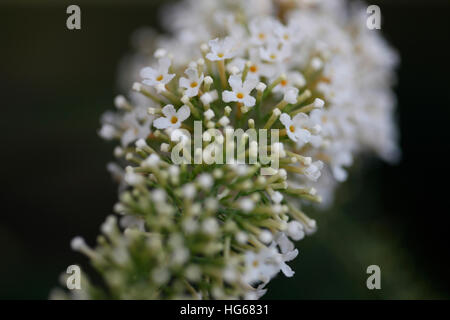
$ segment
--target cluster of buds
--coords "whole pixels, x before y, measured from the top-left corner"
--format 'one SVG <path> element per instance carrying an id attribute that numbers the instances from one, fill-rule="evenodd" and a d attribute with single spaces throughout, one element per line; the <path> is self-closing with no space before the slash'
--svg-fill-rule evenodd
<path id="1" fill-rule="evenodd" d="M 104 139 L 121 141 L 114 151 L 118 164 L 110 164 L 109 168 L 120 184 L 120 200 L 114 207 L 121 221 L 112 216 L 105 222 L 96 249 L 91 249 L 79 238 L 73 239 L 73 248 L 86 254 L 106 282 L 104 290 L 87 283 L 83 291 L 83 298 L 194 299 L 256 299 L 263 295 L 270 280 L 281 271 L 288 278 L 295 274 L 287 263 L 299 254 L 293 243 L 316 231 L 316 222 L 303 212 L 302 203 L 319 203 L 323 200 L 318 192 L 321 173 L 326 170 L 338 181 L 345 180 L 347 172 L 342 168 L 351 164 L 355 148 L 354 110 L 346 105 L 346 82 L 340 80 L 339 59 L 335 60 L 333 42 L 312 44 L 305 35 L 304 25 L 284 16 L 290 11 L 292 16 L 307 14 L 291 3 L 277 2 L 283 15 L 280 19 L 267 13 L 257 16 L 246 15 L 246 10 L 235 8 L 235 1 L 226 0 L 234 11 L 224 11 L 220 18 L 222 28 L 219 37 L 171 49 L 170 41 L 154 52 L 151 65 L 140 69 L 139 80 L 133 84 L 129 97 L 119 96 L 115 101 L 118 112 L 104 114 L 100 134 Z M 186 52 L 198 52 L 197 57 L 178 57 Z M 206 8 L 225 4 L 209 0 Z M 193 31 L 194 27 L 184 26 L 185 31 Z M 241 130 L 239 136 L 227 133 Z M 317 27 L 317 22 L 311 22 L 310 29 Z M 321 28 L 331 33 L 326 23 Z"/>

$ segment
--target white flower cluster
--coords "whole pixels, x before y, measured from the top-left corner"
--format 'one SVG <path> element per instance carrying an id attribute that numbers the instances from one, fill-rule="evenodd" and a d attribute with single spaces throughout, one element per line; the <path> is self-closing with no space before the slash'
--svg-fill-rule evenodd
<path id="1" fill-rule="evenodd" d="M 162 48 L 164 53 L 169 55 L 177 68 L 196 60 L 205 44 L 219 36 L 228 35 L 227 43 L 213 41 L 212 57 L 219 46 L 233 48 L 234 58 L 227 65 L 229 72 L 241 73 L 247 60 L 251 62 L 247 79 L 273 79 L 282 74 L 286 75 L 285 80 L 274 88 L 273 92 L 284 96 L 290 102 L 296 94 L 295 89 L 311 89 L 311 85 L 318 96 L 326 101 L 327 107 L 322 110 L 314 110 L 309 116 L 309 125 L 321 126 L 322 132 L 308 137 L 308 133 L 298 131 L 295 135 L 302 141 L 309 140 L 315 150 L 307 150 L 308 156 L 324 161 L 323 180 L 314 185 L 323 196 L 323 205 L 331 204 L 336 184 L 347 179 L 347 168 L 351 166 L 356 155 L 365 152 L 373 152 L 386 161 L 392 162 L 398 159 L 400 152 L 397 145 L 397 132 L 394 109 L 396 101 L 391 89 L 395 78 L 393 71 L 398 62 L 397 54 L 391 49 L 377 31 L 370 30 L 365 27 L 366 9 L 361 3 L 349 5 L 346 0 L 251 0 L 247 1 L 229 0 L 185 0 L 165 11 L 162 21 L 173 36 L 147 37 L 145 32 L 138 32 L 136 36 L 140 38 L 140 46 Z M 123 79 L 137 78 L 133 70 L 140 70 L 142 63 L 148 63 L 148 54 L 137 53 L 122 75 Z M 247 49 L 248 59 L 243 59 L 240 54 Z M 306 121 L 300 117 L 296 119 L 297 124 Z M 282 16 L 284 24 L 280 23 L 277 17 Z M 305 76 L 310 81 L 306 87 Z M 223 52 L 230 58 L 231 52 Z"/>
<path id="2" fill-rule="evenodd" d="M 316 224 L 300 209 L 302 201 L 330 202 L 336 183 L 346 180 L 348 168 L 357 154 L 371 150 L 387 160 L 395 160 L 397 154 L 391 85 L 396 56 L 376 33 L 366 30 L 358 8 L 347 8 L 345 1 L 329 0 L 258 0 L 186 0 L 167 12 L 164 19 L 173 35 L 157 39 L 154 54 L 146 66 L 140 66 L 130 99 L 120 96 L 115 101 L 118 112 L 104 115 L 100 135 L 105 138 L 121 140 L 114 153 L 122 165 L 108 166 L 121 183 L 120 203 L 116 205 L 116 212 L 124 216 L 120 222 L 125 229 L 124 235 L 115 226 L 103 229 L 105 235 L 95 250 L 83 246 L 83 252 L 93 259 L 106 280 L 112 297 L 167 298 L 258 298 L 265 292 L 267 283 L 280 271 L 290 278 L 294 273 L 286 263 L 296 257 L 298 252 L 291 240 L 297 241 L 316 229 Z M 202 121 L 205 128 L 222 131 L 228 128 L 280 129 L 280 141 L 267 145 L 266 151 L 279 156 L 280 166 L 270 177 L 260 174 L 268 166 L 260 161 L 255 164 L 209 164 L 211 159 L 205 152 L 194 150 L 191 156 L 203 158 L 204 163 L 175 165 L 169 155 L 179 144 L 191 141 L 182 131 L 193 132 L 193 120 Z M 203 135 L 203 150 L 214 143 L 234 146 L 234 141 L 215 138 L 206 131 Z M 247 136 L 241 143 L 247 156 L 255 153 L 259 146 Z M 136 277 L 120 273 L 124 268 L 137 273 Z M 150 279 L 140 279 L 142 272 L 151 273 Z"/>

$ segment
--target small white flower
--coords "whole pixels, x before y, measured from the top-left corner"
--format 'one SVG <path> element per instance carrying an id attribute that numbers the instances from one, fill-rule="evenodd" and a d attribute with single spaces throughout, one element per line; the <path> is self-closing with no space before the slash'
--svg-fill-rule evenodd
<path id="1" fill-rule="evenodd" d="M 199 77 L 198 72 L 199 71 L 195 68 L 188 68 L 185 72 L 185 73 L 188 77 L 189 78 L 181 77 L 179 80 L 179 86 L 186 89 L 184 93 L 185 95 L 189 97 L 193 97 L 198 95 L 199 89 L 204 79 L 204 77 L 203 72 Z"/>
<path id="2" fill-rule="evenodd" d="M 154 126 L 159 129 L 165 129 L 169 128 L 174 129 L 180 128 L 181 122 L 187 119 L 190 115 L 190 110 L 188 106 L 184 105 L 177 111 L 175 109 L 173 105 L 166 105 L 162 110 L 164 117 L 161 117 L 154 120 L 153 123 Z"/>
<path id="3" fill-rule="evenodd" d="M 183 247 L 179 247 L 175 249 L 172 256 L 172 263 L 176 265 L 181 265 L 185 263 L 188 259 L 190 254 L 189 255 L 189 250 Z"/>
<path id="4" fill-rule="evenodd" d="M 107 140 L 111 140 L 115 138 L 118 134 L 117 130 L 116 129 L 113 125 L 109 124 L 103 124 L 100 130 L 99 129 L 99 134 L 103 139 Z"/>
<path id="5" fill-rule="evenodd" d="M 121 138 L 122 146 L 127 146 L 132 142 L 140 138 L 146 139 L 151 132 L 150 128 L 152 123 L 153 117 L 145 114 L 145 108 L 135 108 L 132 112 L 128 112 L 124 117 L 124 124 L 127 129 L 123 133 Z"/>
<path id="6" fill-rule="evenodd" d="M 260 92 L 264 92 L 267 87 L 267 85 L 262 82 L 259 82 L 256 87 L 256 90 Z"/>
<path id="7" fill-rule="evenodd" d="M 260 281 L 267 283 L 274 276 L 278 273 L 280 269 L 279 264 L 279 254 L 277 253 L 275 248 L 266 248 L 268 247 L 260 249 L 256 254 L 254 251 L 247 251 L 245 254 L 245 268 L 246 270 L 243 276 L 244 280 L 251 285 Z"/>
<path id="8" fill-rule="evenodd" d="M 170 150 L 170 145 L 166 143 L 161 143 L 160 150 L 163 152 L 169 152 Z"/>
<path id="9" fill-rule="evenodd" d="M 207 173 L 201 173 L 197 178 L 198 185 L 203 189 L 206 190 L 210 189 L 213 186 L 214 182 L 214 181 L 211 175 Z"/>
<path id="10" fill-rule="evenodd" d="M 163 190 L 165 189 L 155 189 L 152 193 L 151 195 L 153 200 L 157 203 L 162 203 L 166 200 L 166 196 L 167 196 L 165 191 Z"/>
<path id="11" fill-rule="evenodd" d="M 256 159 L 258 155 L 259 150 L 258 149 L 258 145 L 257 141 L 250 141 L 249 150 L 249 156 L 252 158 Z"/>
<path id="12" fill-rule="evenodd" d="M 160 159 L 160 157 L 156 154 L 151 154 L 150 156 L 145 159 L 142 163 L 142 166 L 145 167 L 151 168 L 155 168 L 159 165 Z"/>
<path id="13" fill-rule="evenodd" d="M 147 144 L 145 140 L 146 139 L 141 139 L 143 138 L 139 139 L 135 142 L 136 147 L 142 149 L 143 149 L 149 146 Z"/>
<path id="14" fill-rule="evenodd" d="M 183 196 L 187 199 L 193 199 L 196 195 L 197 192 L 196 191 L 195 185 L 191 183 L 187 183 L 189 184 L 185 184 L 182 188 L 182 192 Z"/>
<path id="15" fill-rule="evenodd" d="M 236 67 L 240 70 L 238 71 L 242 73 L 247 65 L 248 68 L 247 78 L 258 79 L 259 81 L 260 77 L 273 78 L 276 72 L 276 68 L 273 65 L 263 62 L 260 57 L 259 50 L 256 48 L 250 48 L 249 51 L 249 60 L 244 59 L 240 58 L 236 58 L 227 65 L 227 66 L 231 72 L 231 68 Z"/>
<path id="16" fill-rule="evenodd" d="M 123 147 L 125 147 L 134 141 L 140 138 L 147 138 L 150 133 L 150 127 L 153 120 L 153 116 L 147 115 L 145 107 L 137 106 L 132 110 L 125 112 L 121 118 L 118 114 L 107 112 L 101 117 L 102 127 L 98 134 L 105 139 L 110 140 L 114 138 L 120 138 Z"/>
<path id="17" fill-rule="evenodd" d="M 247 243 L 248 239 L 248 238 L 247 234 L 241 231 L 240 231 L 236 233 L 235 236 L 236 241 L 240 244 L 243 244 Z"/>
<path id="18" fill-rule="evenodd" d="M 234 51 L 234 46 L 235 44 L 233 39 L 229 37 L 225 37 L 227 38 L 221 39 L 217 38 L 208 42 L 211 52 L 206 55 L 207 60 L 216 61 L 223 60 L 233 58 L 235 54 Z"/>
<path id="19" fill-rule="evenodd" d="M 317 97 L 314 101 L 314 107 L 320 109 L 324 107 L 325 103 L 322 99 L 318 98 Z"/>
<path id="20" fill-rule="evenodd" d="M 274 33 L 282 43 L 287 44 L 293 44 L 297 43 L 301 40 L 301 36 L 299 36 L 299 31 L 296 25 L 291 23 L 290 25 L 286 26 L 285 26 L 280 23 L 276 24 L 274 29 Z"/>
<path id="21" fill-rule="evenodd" d="M 172 80 L 175 76 L 175 74 L 169 74 L 169 68 L 171 64 L 170 59 L 166 58 L 162 58 L 158 60 L 158 67 L 155 69 L 151 67 L 146 67 L 141 70 L 140 75 L 144 79 L 142 82 L 147 85 L 157 88 L 161 88 L 161 84 L 163 87 Z"/>
<path id="22" fill-rule="evenodd" d="M 100 230 L 105 234 L 111 234 L 115 229 L 117 222 L 117 220 L 115 216 L 108 216 L 105 221 L 105 223 L 104 221 L 100 227 Z"/>
<path id="23" fill-rule="evenodd" d="M 325 137 L 333 134 L 334 130 L 334 123 L 328 120 L 326 113 L 321 109 L 314 109 L 309 115 L 310 125 L 313 129 L 313 134 L 311 137 L 310 142 L 313 147 L 318 148 L 322 145 Z"/>
<path id="24" fill-rule="evenodd" d="M 329 164 L 334 177 L 337 181 L 341 182 L 346 180 L 348 174 L 344 167 L 349 167 L 353 162 L 353 157 L 351 153 L 347 148 L 349 148 L 343 142 L 339 143 L 335 142 L 327 151 L 331 157 L 331 163 Z"/>
<path id="25" fill-rule="evenodd" d="M 202 278 L 201 277 L 202 272 L 200 268 L 196 265 L 189 265 L 185 270 L 185 274 L 187 279 L 194 282 L 195 282 Z"/>
<path id="26" fill-rule="evenodd" d="M 127 171 L 124 177 L 125 182 L 131 186 L 134 186 L 140 184 L 144 182 L 144 178 L 142 176 L 131 171 Z"/>
<path id="27" fill-rule="evenodd" d="M 237 175 L 242 176 L 246 175 L 248 173 L 249 167 L 245 164 L 238 163 L 237 161 L 232 162 L 230 161 L 229 165 L 230 167 Z"/>
<path id="28" fill-rule="evenodd" d="M 241 209 L 242 210 L 247 213 L 251 212 L 254 208 L 255 207 L 255 203 L 249 198 L 244 198 L 239 201 L 239 206 Z"/>
<path id="29" fill-rule="evenodd" d="M 251 36 L 250 40 L 252 44 L 258 45 L 262 45 L 268 42 L 272 38 L 274 37 L 274 31 L 279 23 L 272 18 L 266 17 L 264 18 L 256 18 L 250 21 L 249 25 L 249 29 Z"/>
<path id="30" fill-rule="evenodd" d="M 231 74 L 236 75 L 241 71 L 240 68 L 236 67 L 238 66 L 233 65 L 231 66 L 229 66 L 229 70 Z"/>
<path id="31" fill-rule="evenodd" d="M 213 81 L 212 77 L 208 76 L 207 75 L 204 79 L 205 84 L 207 85 L 211 85 L 213 82 Z"/>
<path id="32" fill-rule="evenodd" d="M 322 68 L 323 64 L 322 60 L 320 58 L 316 57 L 311 60 L 311 65 L 314 70 L 320 70 L 318 69 Z"/>
<path id="33" fill-rule="evenodd" d="M 211 109 L 209 109 L 203 113 L 205 117 L 208 120 L 212 120 L 210 119 L 214 118 L 215 115 L 213 110 Z"/>
<path id="34" fill-rule="evenodd" d="M 304 86 L 306 83 L 306 81 L 303 75 L 299 72 L 288 72 L 285 77 L 279 84 L 274 87 L 273 92 L 287 94 L 285 93 L 293 87 L 297 87 L 300 88 Z"/>
<path id="35" fill-rule="evenodd" d="M 277 63 L 282 61 L 287 58 L 290 54 L 290 51 L 289 46 L 284 45 L 278 41 L 274 39 L 271 39 L 264 47 L 260 47 L 260 56 L 262 60 L 268 62 L 273 63 Z"/>
<path id="36" fill-rule="evenodd" d="M 122 157 L 123 155 L 124 157 L 124 150 L 119 146 L 118 146 L 114 148 L 114 156 L 118 158 Z"/>
<path id="37" fill-rule="evenodd" d="M 190 209 L 192 215 L 194 216 L 198 216 L 202 212 L 202 208 L 200 203 L 196 203 L 192 204 L 192 205 Z"/>
<path id="38" fill-rule="evenodd" d="M 273 239 L 272 233 L 271 232 L 267 230 L 263 230 L 260 234 L 259 236 L 259 240 L 265 244 L 269 244 Z"/>
<path id="39" fill-rule="evenodd" d="M 158 59 L 165 57 L 167 54 L 167 50 L 163 48 L 158 48 L 154 53 L 154 57 Z"/>
<path id="40" fill-rule="evenodd" d="M 231 283 L 235 281 L 238 276 L 238 273 L 235 268 L 231 266 L 226 266 L 223 272 L 223 274 L 224 280 L 229 283 Z"/>
<path id="41" fill-rule="evenodd" d="M 300 222 L 296 221 L 292 221 L 288 223 L 287 232 L 288 236 L 293 239 L 293 240 L 298 241 L 304 238 L 305 235 L 303 226 Z"/>
<path id="42" fill-rule="evenodd" d="M 168 169 L 169 175 L 174 176 L 178 176 L 180 172 L 180 170 L 179 166 L 175 165 L 171 165 Z"/>
<path id="43" fill-rule="evenodd" d="M 257 300 L 259 299 L 266 294 L 267 291 L 268 290 L 263 287 L 267 284 L 265 284 L 263 283 L 258 286 L 253 293 L 254 293 L 255 300 Z"/>
<path id="44" fill-rule="evenodd" d="M 197 231 L 199 227 L 199 223 L 194 218 L 190 217 L 188 218 L 187 218 L 182 222 L 182 226 L 184 230 L 187 234 L 191 234 Z"/>
<path id="45" fill-rule="evenodd" d="M 250 95 L 251 91 L 256 87 L 257 83 L 254 79 L 247 79 L 243 84 L 241 76 L 231 75 L 229 78 L 229 83 L 233 91 L 225 90 L 222 95 L 223 102 L 229 102 L 233 101 L 237 102 L 242 103 L 247 107 L 251 107 L 255 105 L 256 101 L 254 97 Z"/>
<path id="46" fill-rule="evenodd" d="M 275 240 L 276 245 L 280 248 L 281 253 L 279 257 L 279 267 L 283 273 L 287 277 L 292 277 L 295 272 L 285 263 L 294 259 L 298 255 L 298 251 L 293 244 L 284 233 L 281 232 L 276 235 Z M 271 245 L 274 246 L 274 244 Z"/>
<path id="47" fill-rule="evenodd" d="M 184 145 L 187 145 L 190 141 L 190 136 L 188 135 L 186 130 L 180 129 L 174 129 L 176 130 L 171 131 L 170 136 L 171 141 L 174 142 L 180 142 Z"/>
<path id="48" fill-rule="evenodd" d="M 308 118 L 307 114 L 301 113 L 297 114 L 292 120 L 288 114 L 284 113 L 280 116 L 281 123 L 285 126 L 288 137 L 292 140 L 299 143 L 304 144 L 310 141 L 311 134 L 309 131 L 303 128 L 304 123 Z"/>
<path id="49" fill-rule="evenodd" d="M 313 181 L 317 181 L 321 174 L 321 170 L 323 167 L 323 162 L 319 160 L 310 164 L 304 171 L 305 174 L 307 178 Z"/>
<path id="50" fill-rule="evenodd" d="M 218 204 L 218 203 L 217 199 L 210 197 L 205 200 L 205 206 L 206 210 L 211 211 L 213 211 L 217 210 Z"/>
<path id="51" fill-rule="evenodd" d="M 114 105 L 115 105 L 117 109 L 121 110 L 122 109 L 126 109 L 126 108 L 128 105 L 128 103 L 126 99 L 123 95 L 118 95 L 114 100 Z"/>
<path id="52" fill-rule="evenodd" d="M 212 218 L 208 218 L 203 221 L 202 226 L 203 232 L 207 234 L 213 235 L 217 233 L 219 227 L 217 222 L 216 219 Z"/>
<path id="53" fill-rule="evenodd" d="M 283 100 L 291 104 L 295 104 L 297 101 L 299 89 L 293 87 L 289 87 L 285 92 L 284 95 Z"/>
<path id="54" fill-rule="evenodd" d="M 282 168 L 278 170 L 278 175 L 284 180 L 288 179 L 287 178 L 287 171 L 284 169 Z"/>
<path id="55" fill-rule="evenodd" d="M 86 244 L 83 238 L 79 236 L 75 236 L 71 241 L 71 247 L 74 251 L 78 251 L 86 247 Z"/>
<path id="56" fill-rule="evenodd" d="M 217 90 L 212 90 L 212 91 L 204 93 L 200 98 L 200 99 L 204 105 L 208 105 L 212 103 L 213 102 L 218 99 L 218 95 Z"/>
<path id="57" fill-rule="evenodd" d="M 280 142 L 278 142 L 271 145 L 271 151 L 277 156 L 281 158 L 287 157 L 286 156 L 286 152 L 284 146 L 284 144 Z"/>
<path id="58" fill-rule="evenodd" d="M 153 270 L 151 274 L 152 276 L 152 280 L 156 283 L 160 285 L 162 285 L 166 283 L 170 278 L 170 274 L 167 268 L 163 267 L 158 267 Z"/>
<path id="59" fill-rule="evenodd" d="M 274 192 L 270 195 L 273 202 L 277 204 L 281 203 L 282 199 L 283 201 L 283 196 L 280 192 L 276 191 Z"/>

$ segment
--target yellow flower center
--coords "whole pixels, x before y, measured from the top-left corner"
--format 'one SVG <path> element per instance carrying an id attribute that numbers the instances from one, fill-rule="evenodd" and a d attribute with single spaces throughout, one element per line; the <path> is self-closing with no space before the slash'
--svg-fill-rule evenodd
<path id="1" fill-rule="evenodd" d="M 249 69 L 252 73 L 254 73 L 258 71 L 258 67 L 256 65 L 252 65 Z"/>
<path id="2" fill-rule="evenodd" d="M 255 268 L 258 267 L 259 263 L 259 261 L 258 260 L 254 260 L 252 264 L 254 268 L 255 266 Z"/>
<path id="3" fill-rule="evenodd" d="M 164 76 L 163 75 L 159 75 L 156 79 L 158 81 L 159 81 L 163 80 Z"/>
<path id="4" fill-rule="evenodd" d="M 275 54 L 271 54 L 270 57 L 272 60 L 275 60 L 277 56 Z"/>
<path id="5" fill-rule="evenodd" d="M 216 55 L 220 58 L 223 58 L 224 56 L 224 54 L 223 53 L 219 53 Z"/>
<path id="6" fill-rule="evenodd" d="M 258 36 L 260 40 L 264 40 L 266 36 L 265 35 L 264 33 L 259 33 Z"/>
<path id="7" fill-rule="evenodd" d="M 289 128 L 289 129 L 291 132 L 295 132 L 295 128 L 292 124 Z"/>
<path id="8" fill-rule="evenodd" d="M 191 88 L 194 88 L 198 86 L 198 83 L 194 81 L 194 83 L 193 81 L 190 85 Z"/>
<path id="9" fill-rule="evenodd" d="M 288 80 L 282 80 L 280 84 L 283 86 L 286 86 L 288 82 L 286 81 Z"/>
<path id="10" fill-rule="evenodd" d="M 238 99 L 243 99 L 244 98 L 244 94 L 240 92 L 238 93 L 236 94 L 238 95 L 236 95 Z"/>
<path id="11" fill-rule="evenodd" d="M 171 121 L 172 125 L 173 124 L 177 123 L 178 119 L 176 116 L 172 116 Z"/>

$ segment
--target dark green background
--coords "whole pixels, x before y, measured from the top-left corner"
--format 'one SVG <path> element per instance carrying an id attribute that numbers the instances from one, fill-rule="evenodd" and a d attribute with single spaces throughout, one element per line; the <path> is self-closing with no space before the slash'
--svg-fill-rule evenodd
<path id="1" fill-rule="evenodd" d="M 0 6 L 0 60 L 1 126 L 0 281 L 0 298 L 19 299 L 46 299 L 51 288 L 57 285 L 58 276 L 69 264 L 80 263 L 86 266 L 87 261 L 69 248 L 70 238 L 82 234 L 92 245 L 101 223 L 111 210 L 116 200 L 116 188 L 105 169 L 106 163 L 112 159 L 112 145 L 101 140 L 97 135 L 100 114 L 113 107 L 112 100 L 118 92 L 116 80 L 119 60 L 130 50 L 130 34 L 137 28 L 143 26 L 158 26 L 157 13 L 158 1 L 77 1 L 82 10 L 82 31 L 70 31 L 65 28 L 67 2 L 62 1 L 1 1 Z M 383 17 L 383 33 L 400 52 L 402 59 L 397 90 L 399 101 L 399 121 L 401 129 L 403 158 L 398 166 L 389 166 L 371 158 L 357 164 L 348 182 L 338 192 L 339 201 L 333 210 L 312 214 L 319 222 L 319 232 L 299 243 L 300 254 L 293 266 L 296 273 L 293 280 L 279 276 L 270 284 L 267 298 L 373 298 L 377 299 L 448 298 L 450 294 L 450 274 L 448 270 L 448 243 L 449 217 L 446 175 L 448 168 L 448 150 L 449 90 L 448 45 L 450 26 L 449 1 L 373 1 L 381 6 Z M 382 271 L 382 290 L 370 291 L 365 287 L 367 265 L 378 264 Z"/>

